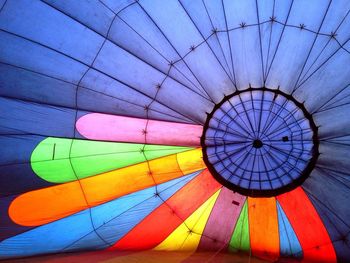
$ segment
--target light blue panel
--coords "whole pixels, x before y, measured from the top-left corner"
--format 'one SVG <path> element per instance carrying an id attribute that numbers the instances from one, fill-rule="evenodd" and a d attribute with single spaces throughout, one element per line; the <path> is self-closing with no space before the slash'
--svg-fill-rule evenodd
<path id="1" fill-rule="evenodd" d="M 85 248 L 104 248 L 108 246 L 106 244 L 112 245 L 129 232 L 134 227 L 139 223 L 149 214 L 158 207 L 178 190 L 200 173 L 196 172 L 192 174 L 169 182 L 161 185 L 157 186 L 157 191 L 160 195 L 155 197 L 156 188 L 153 187 L 142 191 L 142 198 L 137 202 L 130 202 L 131 196 L 125 196 L 117 203 L 110 202 L 105 206 L 101 206 L 96 209 L 92 210 L 92 214 L 93 222 L 97 232 L 91 232 L 82 238 L 73 243 L 69 246 L 65 248 L 65 251 L 70 251 Z M 98 234 L 100 238 L 96 238 Z M 100 242 L 102 238 L 104 242 Z M 105 215 L 102 218 L 101 215 Z"/>
<path id="2" fill-rule="evenodd" d="M 91 222 L 88 209 L 68 217 L 43 226 L 41 226 L 5 240 L 0 243 L 0 258 L 19 257 L 29 256 L 38 254 L 53 253 L 60 252 L 64 246 L 93 230 L 91 226 Z"/>
<path id="3" fill-rule="evenodd" d="M 292 256 L 300 258 L 302 257 L 302 249 L 297 237 L 288 219 L 279 203 L 277 202 L 278 217 L 278 221 L 280 238 L 280 252 L 283 257 L 288 257 Z"/>
<path id="4" fill-rule="evenodd" d="M 0 258 L 17 257 L 30 256 L 30 255 L 61 252 L 70 245 L 74 244 L 70 250 L 101 248 L 101 245 L 105 247 L 112 243 L 130 230 L 130 226 L 138 223 L 142 218 L 148 214 L 192 179 L 200 172 L 197 172 L 165 183 L 157 187 L 159 193 L 162 199 L 155 197 L 155 187 L 148 188 L 144 190 L 130 194 L 91 209 L 91 215 L 89 210 L 86 210 L 49 224 L 38 227 L 0 242 Z M 99 236 L 93 231 L 98 228 Z"/>

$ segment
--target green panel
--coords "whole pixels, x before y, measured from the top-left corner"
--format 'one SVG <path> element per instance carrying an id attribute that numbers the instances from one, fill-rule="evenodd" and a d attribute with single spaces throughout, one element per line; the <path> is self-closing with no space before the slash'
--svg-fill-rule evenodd
<path id="1" fill-rule="evenodd" d="M 248 218 L 248 205 L 246 200 L 245 203 L 242 209 L 239 217 L 237 222 L 232 236 L 230 242 L 229 251 L 235 252 L 240 251 L 249 251 L 250 249 L 249 225 Z"/>
<path id="2" fill-rule="evenodd" d="M 129 143 L 121 143 L 81 140 L 61 138 L 53 138 L 49 137 L 38 144 L 34 150 L 31 157 L 31 165 L 33 170 L 38 176 L 47 181 L 55 183 L 63 183 L 87 177 L 139 163 L 157 158 L 193 149 L 188 147 L 153 145 L 149 145 Z M 68 157 L 71 150 L 71 158 Z"/>

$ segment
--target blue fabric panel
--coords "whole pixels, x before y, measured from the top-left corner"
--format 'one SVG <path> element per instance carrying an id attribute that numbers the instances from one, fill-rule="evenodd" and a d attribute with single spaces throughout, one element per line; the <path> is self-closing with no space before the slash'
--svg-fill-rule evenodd
<path id="1" fill-rule="evenodd" d="M 101 2 L 102 2 L 116 13 L 118 13 L 120 12 L 127 7 L 131 5 L 135 5 L 135 0 L 117 0 L 119 1 L 111 0 L 101 0 Z"/>
<path id="2" fill-rule="evenodd" d="M 338 215 L 333 212 L 328 208 L 319 200 L 314 197 L 310 194 L 308 194 L 309 198 L 313 204 L 321 218 L 330 236 L 335 250 L 337 255 L 338 262 L 348 262 L 348 256 L 350 252 L 350 224 L 346 221 L 342 220 Z"/>
<path id="3" fill-rule="evenodd" d="M 149 115 L 150 118 L 181 122 L 190 122 L 192 121 L 181 114 L 176 112 L 170 108 L 155 101 L 150 97 L 143 93 L 118 81 L 115 79 L 95 70 L 89 70 L 82 80 L 80 86 L 78 93 L 78 108 L 88 110 L 95 112 L 104 112 L 119 115 L 131 116 L 143 118 L 147 117 L 144 107 L 151 104 Z"/>
<path id="4" fill-rule="evenodd" d="M 164 201 L 160 198 L 155 196 L 155 186 L 141 191 L 130 194 L 93 208 L 78 213 L 57 221 L 36 228 L 5 240 L 0 243 L 0 258 L 28 256 L 37 254 L 54 253 L 61 252 L 66 249 L 73 250 L 107 247 L 129 231 L 129 230 Z M 198 172 L 165 183 L 157 187 L 163 199 L 167 199 L 198 174 Z M 97 236 L 93 229 L 98 229 Z M 106 224 L 109 224 L 109 228 L 105 228 Z M 117 224 L 113 221 L 117 218 Z M 124 222 L 128 222 L 127 226 Z"/>
<path id="5" fill-rule="evenodd" d="M 80 80 L 87 68 L 88 67 L 62 54 L 20 37 L 15 35 L 0 31 L 0 61 L 37 72 L 41 73 L 76 84 Z"/>
<path id="6" fill-rule="evenodd" d="M 115 19 L 110 31 L 110 40 L 118 45 L 131 52 L 135 55 L 163 72 L 167 72 L 169 69 L 169 61 L 178 61 L 180 58 L 176 51 L 162 34 L 160 30 L 155 25 L 151 23 L 150 19 L 140 8 L 135 6 L 134 8 L 125 10 Z M 206 95 L 200 87 L 200 83 L 196 79 L 185 64 L 179 61 L 169 73 L 169 75 L 193 90 L 205 96 Z M 146 31 L 150 32 L 145 37 L 141 34 Z M 122 34 L 123 38 L 118 37 Z"/>
<path id="7" fill-rule="evenodd" d="M 52 106 L 49 106 L 17 100 L 12 100 L 0 97 L 0 111 L 2 116 L 0 124 L 0 134 L 34 134 L 46 136 L 70 137 L 74 136 L 75 124 L 75 110 L 64 108 L 60 108 Z"/>
<path id="8" fill-rule="evenodd" d="M 73 20 L 42 2 L 38 1 L 30 1 L 21 0 L 17 1 L 11 1 L 4 7 L 5 11 L 0 14 L 0 23 L 3 29 L 50 47 L 87 64 L 91 64 L 104 40 L 101 36 L 88 29 L 84 26 L 74 22 Z M 3 21 L 11 21 L 11 23 L 6 23 Z M 84 39 L 88 39 L 88 41 L 81 41 Z"/>
<path id="9" fill-rule="evenodd" d="M 75 107 L 75 101 L 76 85 L 27 70 L 4 64 L 0 64 L 0 95 L 13 98 L 53 105 L 67 107 Z"/>
<path id="10" fill-rule="evenodd" d="M 288 219 L 279 203 L 277 201 L 278 220 L 280 239 L 280 252 L 282 257 L 293 257 L 302 258 L 302 250 L 301 246 L 293 229 Z"/>
<path id="11" fill-rule="evenodd" d="M 96 0 L 85 1 L 67 0 L 63 1 L 59 0 L 44 0 L 44 2 L 66 14 L 71 17 L 86 25 L 99 33 L 106 36 L 110 25 L 114 16 L 113 12 L 100 1 Z M 116 1 L 120 3 L 120 0 Z"/>
<path id="12" fill-rule="evenodd" d="M 8 210 L 9 206 L 13 200 L 18 196 L 14 195 L 10 196 L 2 196 L 0 199 L 0 223 L 1 221 L 0 228 L 0 242 L 5 239 L 12 237 L 18 234 L 20 234 L 31 229 L 32 229 L 32 227 L 22 226 L 15 224 L 11 219 L 8 214 Z"/>
<path id="13" fill-rule="evenodd" d="M 99 248 L 106 247 L 106 244 L 112 245 L 115 243 L 149 214 L 171 196 L 184 185 L 198 175 L 199 172 L 197 172 L 158 186 L 157 189 L 159 196 L 155 196 L 156 188 L 152 187 L 142 192 L 139 203 L 133 202 L 133 206 L 129 205 L 127 209 L 122 209 L 124 204 L 118 206 L 111 202 L 105 206 L 101 206 L 91 211 L 94 225 L 99 227 L 96 232 L 92 232 L 83 238 L 74 243 L 66 249 L 70 251 L 84 247 Z M 128 199 L 132 198 L 131 194 L 130 197 L 126 197 L 122 200 L 128 204 Z M 100 214 L 105 214 L 105 216 L 101 218 Z M 96 233 L 97 233 L 100 238 L 96 238 Z M 104 242 L 104 244 L 101 243 L 101 238 Z"/>
<path id="14" fill-rule="evenodd" d="M 349 205 L 350 196 L 349 192 L 350 184 L 349 175 L 346 176 L 342 173 L 321 168 L 318 168 L 313 171 L 311 178 L 307 179 L 303 187 L 315 207 L 327 229 L 336 251 L 337 257 L 340 261 L 347 262 L 348 257 L 350 254 L 350 225 L 349 220 L 350 216 Z"/>
<path id="15" fill-rule="evenodd" d="M 0 157 L 1 155 L 0 164 L 0 197 L 2 196 L 15 195 L 29 191 L 53 185 L 44 180 L 43 180 L 34 173 L 31 168 L 30 159 L 32 152 L 38 143 L 44 139 L 43 137 L 35 136 L 25 136 L 0 136 Z M 0 212 L 0 216 L 4 213 Z"/>

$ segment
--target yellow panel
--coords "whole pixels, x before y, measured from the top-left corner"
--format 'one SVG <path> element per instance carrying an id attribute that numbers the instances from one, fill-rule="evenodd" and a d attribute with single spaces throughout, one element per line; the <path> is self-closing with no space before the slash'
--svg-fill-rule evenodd
<path id="1" fill-rule="evenodd" d="M 154 249 L 157 250 L 168 250 L 195 251 L 197 248 L 200 241 L 201 235 L 203 232 L 211 211 L 213 207 L 221 189 L 213 195 L 204 203 L 173 232 L 160 244 Z"/>
<path id="2" fill-rule="evenodd" d="M 201 148 L 197 148 L 197 149 L 189 151 L 182 152 L 177 154 L 177 161 L 181 170 L 185 174 L 191 173 L 197 171 L 193 168 L 196 167 L 206 167 L 205 163 L 204 163 L 202 154 L 202 150 Z"/>
<path id="3" fill-rule="evenodd" d="M 9 210 L 9 214 L 12 220 L 18 224 L 28 226 L 36 226 L 51 222 L 78 212 L 87 208 L 101 204 L 130 193 L 141 190 L 154 185 L 166 182 L 192 172 L 207 168 L 206 167 L 201 157 L 201 149 L 196 149 L 185 152 L 167 156 L 152 160 L 148 162 L 144 162 L 79 180 L 32 191 L 23 194 L 17 197 L 11 204 Z"/>

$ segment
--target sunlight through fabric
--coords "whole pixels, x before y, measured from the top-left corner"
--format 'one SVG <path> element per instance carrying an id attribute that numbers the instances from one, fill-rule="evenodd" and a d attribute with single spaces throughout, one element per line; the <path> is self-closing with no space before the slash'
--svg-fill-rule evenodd
<path id="1" fill-rule="evenodd" d="M 350 31 L 350 0 L 166 0 L 91 0 L 69 1 L 45 0 L 0 0 L 0 258 L 16 262 L 50 260 L 83 262 L 99 258 L 105 262 L 131 262 L 135 259 L 144 262 L 231 262 L 233 258 L 241 262 L 350 262 Z"/>

